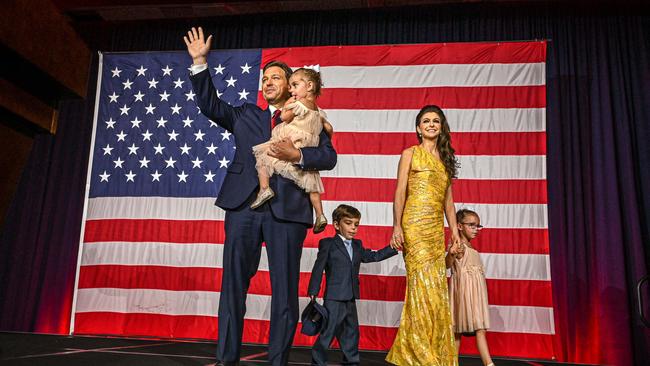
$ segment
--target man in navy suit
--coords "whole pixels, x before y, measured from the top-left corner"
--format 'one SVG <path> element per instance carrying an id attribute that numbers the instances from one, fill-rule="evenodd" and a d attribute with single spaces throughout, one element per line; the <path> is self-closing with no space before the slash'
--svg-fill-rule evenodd
<path id="1" fill-rule="evenodd" d="M 397 251 L 389 245 L 378 251 L 374 251 L 364 248 L 360 240 L 353 239 L 357 232 L 361 216 L 360 212 L 354 207 L 342 204 L 335 209 L 332 215 L 332 219 L 337 233 L 334 237 L 321 239 L 317 256 L 312 272 L 308 289 L 309 296 L 315 300 L 320 290 L 323 270 L 326 274 L 326 287 L 324 295 L 324 306 L 328 312 L 328 318 L 326 327 L 320 334 L 313 346 L 312 353 L 312 365 L 327 365 L 327 350 L 335 336 L 338 340 L 344 356 L 344 365 L 358 365 L 360 361 L 358 349 L 359 339 L 359 326 L 356 305 L 356 299 L 360 298 L 359 289 L 359 271 L 361 263 L 377 262 L 396 255 Z"/>
<path id="2" fill-rule="evenodd" d="M 205 39 L 202 28 L 192 29 L 184 39 L 193 62 L 190 79 L 197 96 L 197 103 L 203 114 L 235 135 L 236 151 L 215 204 L 226 211 L 225 222 L 226 239 L 224 245 L 222 286 L 220 296 L 218 316 L 219 320 L 217 358 L 223 364 L 238 364 L 243 330 L 243 320 L 246 310 L 245 299 L 250 280 L 257 271 L 261 254 L 261 242 L 266 242 L 272 294 L 268 358 L 272 365 L 286 365 L 298 320 L 298 288 L 301 252 L 307 229 L 312 225 L 312 209 L 308 194 L 293 182 L 277 175 L 272 176 L 270 186 L 277 194 L 274 199 L 254 210 L 249 207 L 259 188 L 252 147 L 268 140 L 271 136 L 272 113 L 280 110 L 289 97 L 288 80 L 292 70 L 282 62 L 273 61 L 263 67 L 262 93 L 270 108 L 264 110 L 253 104 L 245 104 L 239 107 L 233 107 L 220 100 L 217 95 L 207 68 L 207 58 L 212 36 Z M 296 149 L 289 139 L 272 145 L 272 155 L 278 159 L 293 162 L 306 170 L 331 170 L 336 164 L 336 153 L 327 134 L 322 132 L 318 147 Z"/>

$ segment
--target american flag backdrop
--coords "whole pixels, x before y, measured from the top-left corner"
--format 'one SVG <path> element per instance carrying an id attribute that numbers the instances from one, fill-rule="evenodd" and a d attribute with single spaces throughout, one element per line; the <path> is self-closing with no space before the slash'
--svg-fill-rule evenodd
<path id="1" fill-rule="evenodd" d="M 445 110 L 452 132 L 452 143 L 462 166 L 453 185 L 456 206 L 477 210 L 485 227 L 475 242 L 485 264 L 492 326 L 487 336 L 492 355 L 552 358 L 555 329 L 551 291 L 546 188 L 545 77 L 546 44 L 542 42 L 495 42 L 365 46 L 340 46 L 211 51 L 208 69 L 222 98 L 232 104 L 253 103 L 266 107 L 259 91 L 260 66 L 276 58 L 294 67 L 319 64 L 325 86 L 317 104 L 326 111 L 336 131 L 332 142 L 339 155 L 336 169 L 322 173 L 326 191 L 323 196 L 325 209 L 329 213 L 340 203 L 352 204 L 363 212 L 358 236 L 368 248 L 379 249 L 388 243 L 392 229 L 392 204 L 399 155 L 404 148 L 416 144 L 414 115 L 425 104 L 437 104 Z M 213 205 L 227 168 L 234 155 L 234 136 L 200 114 L 188 79 L 190 59 L 185 52 L 156 52 L 102 55 L 96 112 L 71 333 L 216 339 L 224 229 L 224 212 Z M 379 263 L 361 265 L 361 298 L 357 303 L 361 328 L 361 349 L 387 350 L 391 345 L 399 323 L 405 288 L 405 266 L 400 255 Z M 267 343 L 271 295 L 266 255 L 263 251 L 258 273 L 250 285 L 243 342 Z M 307 236 L 302 256 L 300 285 L 301 307 L 307 305 L 307 285 L 320 238 L 335 234 L 331 225 L 323 234 Z M 315 339 L 296 332 L 295 345 L 311 345 Z M 461 352 L 476 353 L 473 338 L 464 340 Z"/>

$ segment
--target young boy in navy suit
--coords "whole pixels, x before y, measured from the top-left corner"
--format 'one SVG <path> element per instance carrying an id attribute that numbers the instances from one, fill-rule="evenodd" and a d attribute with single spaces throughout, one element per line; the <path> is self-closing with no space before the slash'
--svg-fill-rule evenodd
<path id="1" fill-rule="evenodd" d="M 333 224 L 336 230 L 336 236 L 320 240 L 318 253 L 312 272 L 309 284 L 308 293 L 312 300 L 315 300 L 320 290 L 323 270 L 326 274 L 326 287 L 324 297 L 324 306 L 328 312 L 328 319 L 326 328 L 322 330 L 312 349 L 312 365 L 327 365 L 327 350 L 335 336 L 344 355 L 344 365 L 358 365 L 360 361 L 358 349 L 359 339 L 359 326 L 356 305 L 356 301 L 359 297 L 359 273 L 360 263 L 377 262 L 396 255 L 397 251 L 389 245 L 378 251 L 365 249 L 360 240 L 354 239 L 360 222 L 361 214 L 357 209 L 351 206 L 342 204 L 337 207 L 332 214 Z"/>

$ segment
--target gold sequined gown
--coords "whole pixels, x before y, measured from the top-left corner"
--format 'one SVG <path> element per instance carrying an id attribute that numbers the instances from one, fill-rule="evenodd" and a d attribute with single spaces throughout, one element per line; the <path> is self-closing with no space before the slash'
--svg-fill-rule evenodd
<path id="1" fill-rule="evenodd" d="M 420 146 L 414 146 L 412 159 L 408 178 L 407 197 L 402 217 L 402 226 L 405 238 L 404 253 L 407 275 L 407 289 L 398 332 L 386 360 L 397 365 L 421 365 L 425 366 L 446 365 L 457 365 L 458 361 L 455 347 L 448 293 L 445 262 L 444 225 L 444 209 L 445 195 L 450 182 L 442 162 Z"/>

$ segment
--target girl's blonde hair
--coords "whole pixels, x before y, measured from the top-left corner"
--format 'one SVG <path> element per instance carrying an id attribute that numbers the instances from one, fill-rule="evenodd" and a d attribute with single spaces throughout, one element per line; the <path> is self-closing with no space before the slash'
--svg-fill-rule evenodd
<path id="1" fill-rule="evenodd" d="M 322 82 L 320 72 L 307 68 L 300 68 L 293 71 L 293 76 L 299 73 L 304 76 L 306 80 L 313 82 L 314 88 L 312 91 L 315 96 L 320 96 L 321 92 Z"/>

